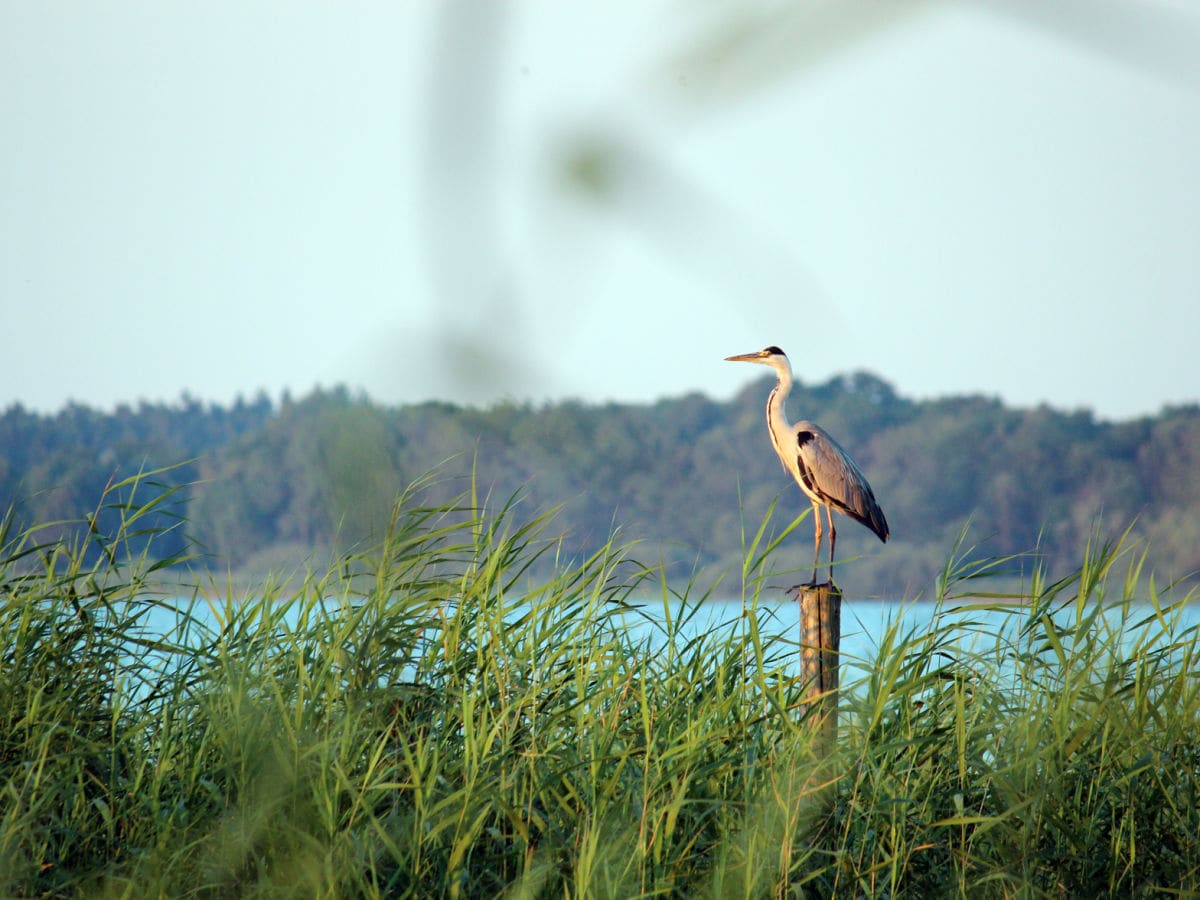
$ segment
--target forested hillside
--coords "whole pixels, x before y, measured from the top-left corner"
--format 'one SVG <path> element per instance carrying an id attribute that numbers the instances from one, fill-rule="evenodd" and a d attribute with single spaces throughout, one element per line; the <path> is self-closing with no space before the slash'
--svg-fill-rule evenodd
<path id="1" fill-rule="evenodd" d="M 498 503 L 519 492 L 522 518 L 561 506 L 553 528 L 564 533 L 563 551 L 575 556 L 603 544 L 618 525 L 623 540 L 642 540 L 634 556 L 706 580 L 728 570 L 728 594 L 737 592 L 744 529 L 752 535 L 775 497 L 778 528 L 809 506 L 773 457 L 762 412 L 771 381 L 763 378 L 725 404 L 695 394 L 646 405 L 506 404 L 483 410 L 434 403 L 387 409 L 339 388 L 273 404 L 266 397 L 224 408 L 197 404 L 123 406 L 110 415 L 74 405 L 47 417 L 14 406 L 0 415 L 0 504 L 22 523 L 77 519 L 92 511 L 108 480 L 179 463 L 158 480 L 180 487 L 154 524 L 175 526 L 153 549 L 162 554 L 194 545 L 213 568 L 251 573 L 289 570 L 307 559 L 323 568 L 332 553 L 370 542 L 385 527 L 393 499 L 411 481 L 440 466 L 427 499 L 442 502 L 467 489 L 472 469 L 478 486 Z M 868 474 L 891 525 L 892 539 L 885 547 L 853 522 L 839 529 L 839 559 L 861 556 L 840 569 L 839 581 L 850 595 L 910 596 L 927 591 L 965 524 L 986 555 L 1039 550 L 1051 570 L 1075 562 L 1091 533 L 1114 536 L 1131 523 L 1150 548 L 1149 562 L 1161 582 L 1200 569 L 1200 413 L 1195 405 L 1128 422 L 1100 423 L 1086 412 L 1006 408 L 993 398 L 961 397 L 918 402 L 903 398 L 880 379 L 861 373 L 794 389 L 789 413 L 820 422 L 853 454 Z M 811 561 L 811 526 L 805 521 L 781 550 L 777 568 Z"/>

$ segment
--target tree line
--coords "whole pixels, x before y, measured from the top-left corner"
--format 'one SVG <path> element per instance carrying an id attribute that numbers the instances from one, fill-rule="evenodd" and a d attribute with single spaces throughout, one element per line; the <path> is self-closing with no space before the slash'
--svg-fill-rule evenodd
<path id="1" fill-rule="evenodd" d="M 810 506 L 778 465 L 766 434 L 763 411 L 771 380 L 755 381 L 726 403 L 694 393 L 649 404 L 503 403 L 484 409 L 435 402 L 387 408 L 340 387 L 274 402 L 264 395 L 223 408 L 185 397 L 177 404 L 141 404 L 104 412 L 73 404 L 52 415 L 10 406 L 0 417 L 0 500 L 12 526 L 46 522 L 45 536 L 72 535 L 112 480 L 163 468 L 140 492 L 171 492 L 152 520 L 156 554 L 199 552 L 192 564 L 257 574 L 310 563 L 323 569 L 332 555 L 369 544 L 386 529 L 394 500 L 408 484 L 435 470 L 422 502 L 447 503 L 473 484 L 495 504 L 516 497 L 518 515 L 530 518 L 555 508 L 552 530 L 562 535 L 559 554 L 584 555 L 607 542 L 616 528 L 638 559 L 705 582 L 727 572 L 723 593 L 738 592 L 744 546 L 777 500 L 771 527 L 779 529 Z M 983 556 L 1034 553 L 1049 572 L 1075 567 L 1088 538 L 1117 536 L 1132 524 L 1161 583 L 1200 570 L 1200 407 L 1190 405 L 1123 422 L 1098 421 L 1090 412 L 1008 408 L 993 397 L 969 396 L 913 401 L 871 374 L 860 372 L 793 388 L 790 414 L 819 422 L 836 436 L 866 471 L 891 524 L 892 539 L 885 547 L 852 522 L 839 529 L 840 582 L 854 595 L 911 596 L 928 590 L 964 529 Z M 801 569 L 812 561 L 811 529 L 806 521 L 780 546 L 778 567 Z M 95 528 L 119 513 L 99 509 Z M 1034 555 L 1012 563 L 1032 570 Z"/>

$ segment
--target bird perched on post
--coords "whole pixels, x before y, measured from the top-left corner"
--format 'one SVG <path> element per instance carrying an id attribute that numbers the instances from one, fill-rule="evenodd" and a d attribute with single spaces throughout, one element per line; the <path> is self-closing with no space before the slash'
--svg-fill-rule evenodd
<path id="1" fill-rule="evenodd" d="M 832 513 L 834 509 L 863 524 L 885 542 L 889 536 L 889 526 L 866 478 L 852 458 L 829 434 L 813 423 L 803 420 L 793 425 L 788 423 L 785 412 L 785 403 L 793 383 L 791 367 L 788 358 L 778 346 L 770 346 L 757 352 L 727 357 L 727 361 L 750 362 L 769 366 L 776 371 L 779 380 L 768 398 L 766 414 L 770 438 L 785 470 L 790 473 L 812 503 L 815 532 L 813 575 L 810 584 L 815 587 L 823 532 L 820 511 L 823 506 L 829 529 L 829 571 L 831 584 L 836 536 Z"/>

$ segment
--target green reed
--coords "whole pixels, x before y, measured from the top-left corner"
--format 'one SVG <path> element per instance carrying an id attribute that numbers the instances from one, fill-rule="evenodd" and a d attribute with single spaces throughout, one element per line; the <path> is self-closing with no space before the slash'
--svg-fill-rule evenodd
<path id="1" fill-rule="evenodd" d="M 1200 701 L 1196 628 L 1182 625 L 1182 590 L 1160 590 L 1125 540 L 1090 545 L 1078 572 L 1052 582 L 1037 572 L 1020 599 L 976 588 L 1003 560 L 974 561 L 957 547 L 939 581 L 930 622 L 884 630 L 870 659 L 843 659 L 842 729 L 834 760 L 817 759 L 795 674 L 795 632 L 761 627 L 762 568 L 780 545 L 761 527 L 748 547 L 744 602 L 711 626 L 695 627 L 711 597 L 635 562 L 636 547 L 610 542 L 588 557 L 568 558 L 548 516 L 523 517 L 519 497 L 495 505 L 470 490 L 451 504 L 425 504 L 426 478 L 401 495 L 382 539 L 288 585 L 270 583 L 246 597 L 200 573 L 166 587 L 188 561 L 156 558 L 142 522 L 169 491 L 145 501 L 149 472 L 110 486 L 101 503 L 113 528 L 85 528 L 81 540 L 38 540 L 46 529 L 0 525 L 0 894 L 19 896 L 581 896 L 1021 896 L 1190 892 L 1200 888 Z M 175 628 L 152 628 L 171 609 Z"/>

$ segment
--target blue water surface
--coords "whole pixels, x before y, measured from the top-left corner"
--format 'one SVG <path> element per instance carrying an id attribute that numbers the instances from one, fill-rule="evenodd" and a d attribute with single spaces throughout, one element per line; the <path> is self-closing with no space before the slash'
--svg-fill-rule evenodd
<path id="1" fill-rule="evenodd" d="M 890 633 L 892 640 L 914 640 L 936 631 L 942 646 L 982 652 L 1016 640 L 1017 630 L 1031 618 L 1028 606 L 987 607 L 979 604 L 945 605 L 926 602 L 846 599 L 842 604 L 840 649 L 844 684 L 868 671 Z M 764 642 L 774 642 L 774 656 L 798 645 L 800 608 L 794 600 L 760 600 L 748 605 L 736 600 L 709 600 L 699 605 L 658 599 L 633 602 L 634 607 L 613 617 L 634 641 L 660 650 L 667 640 L 665 622 L 686 620 L 676 627 L 677 645 L 707 632 L 719 642 L 723 637 L 745 633 L 753 619 Z M 1117 606 L 1102 612 L 1099 626 L 1120 633 L 1120 643 L 1131 649 L 1155 635 L 1161 640 L 1180 639 L 1200 626 L 1200 603 L 1157 614 L 1151 605 Z M 224 601 L 215 602 L 179 600 L 173 605 L 186 610 L 204 627 L 191 632 L 186 642 L 198 645 L 218 632 Z M 178 621 L 167 605 L 154 610 L 142 620 L 145 637 L 169 635 Z M 1080 613 L 1069 603 L 1055 609 L 1052 617 L 1061 640 L 1067 641 Z M 516 618 L 528 609 L 518 603 L 509 614 Z M 793 671 L 798 672 L 800 655 L 796 652 Z M 294 625 L 294 616 L 284 615 L 284 623 Z M 1035 629 L 1045 629 L 1046 623 L 1038 622 Z"/>

